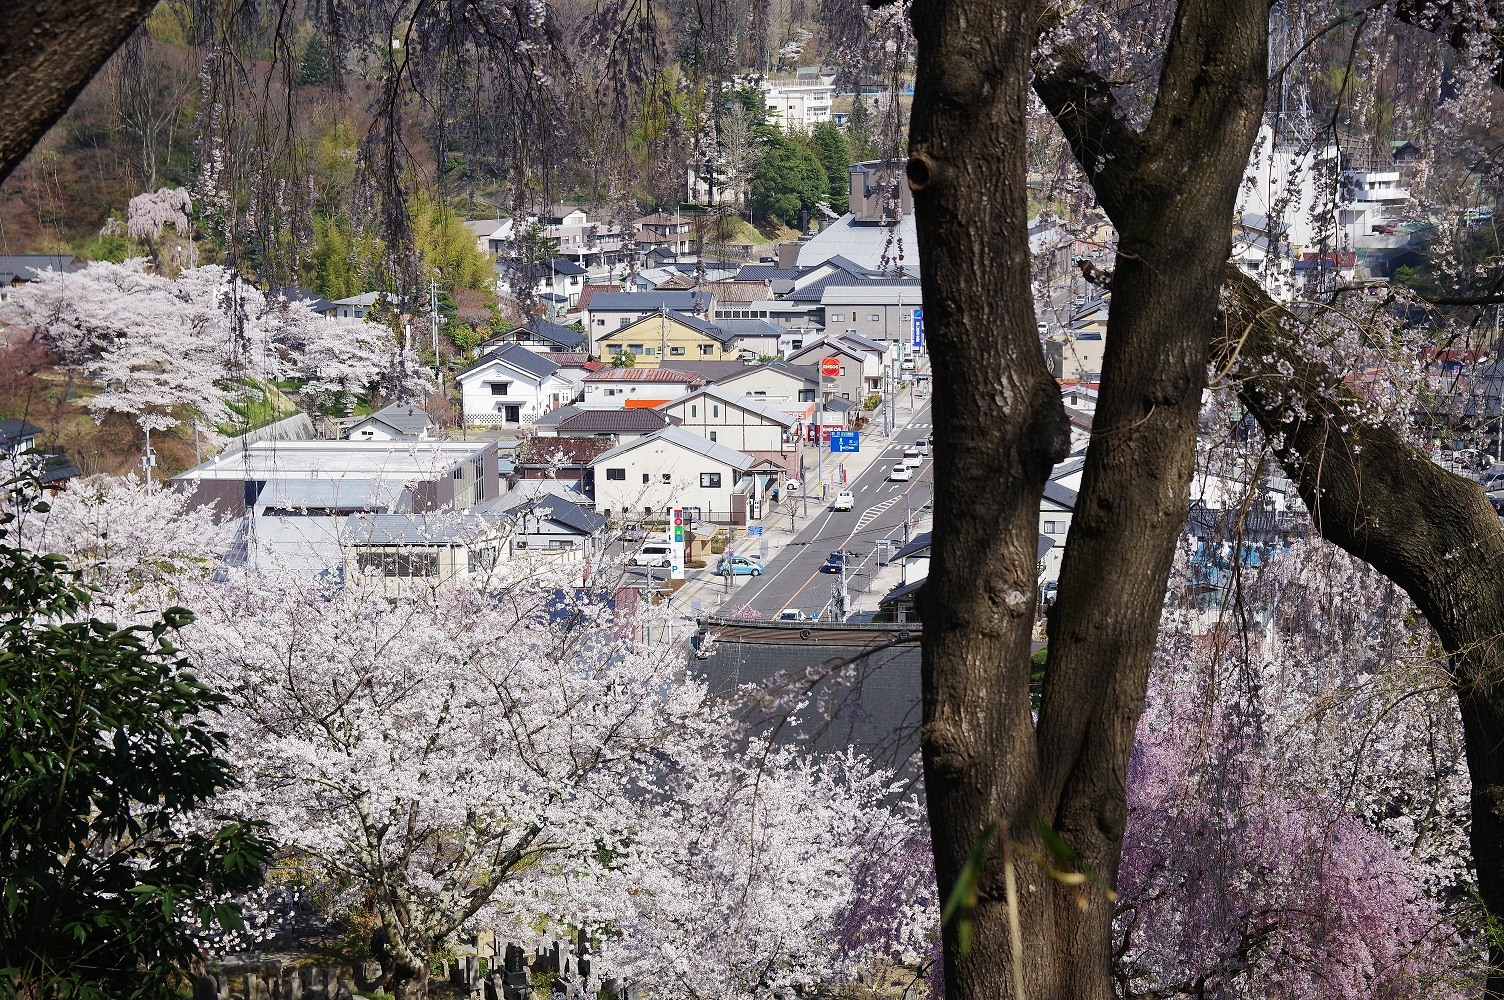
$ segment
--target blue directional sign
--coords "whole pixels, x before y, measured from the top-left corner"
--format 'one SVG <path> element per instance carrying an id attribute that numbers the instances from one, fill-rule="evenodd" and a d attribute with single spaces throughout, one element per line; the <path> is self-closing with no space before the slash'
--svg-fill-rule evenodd
<path id="1" fill-rule="evenodd" d="M 859 444 L 860 434 L 856 431 L 842 431 L 832 430 L 829 435 L 830 441 L 830 452 L 835 453 L 859 453 Z"/>
<path id="2" fill-rule="evenodd" d="M 764 527 L 760 525 L 752 525 L 747 527 L 747 534 L 750 536 L 762 536 L 764 533 Z"/>
<path id="3" fill-rule="evenodd" d="M 912 312 L 912 346 L 916 349 L 922 349 L 924 345 L 924 329 L 922 308 L 915 308 Z"/>

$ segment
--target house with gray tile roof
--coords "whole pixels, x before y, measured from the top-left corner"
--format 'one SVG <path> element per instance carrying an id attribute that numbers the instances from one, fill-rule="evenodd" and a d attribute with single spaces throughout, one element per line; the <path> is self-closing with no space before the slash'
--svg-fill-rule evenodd
<path id="1" fill-rule="evenodd" d="M 572 402 L 576 393 L 576 383 L 561 372 L 560 366 L 522 345 L 513 342 L 491 352 L 456 377 L 460 385 L 463 410 L 467 423 L 489 426 L 530 426 L 543 414 Z"/>
<path id="2" fill-rule="evenodd" d="M 798 478 L 802 475 L 803 419 L 771 403 L 739 393 L 729 388 L 711 385 L 699 388 L 657 408 L 683 429 L 710 441 L 777 465 L 788 478 Z"/>
<path id="3" fill-rule="evenodd" d="M 572 500 L 553 493 L 541 493 L 502 512 L 517 525 L 512 537 L 513 553 L 524 549 L 534 554 L 588 556 L 596 553 L 608 520 L 580 500 Z"/>
<path id="4" fill-rule="evenodd" d="M 597 510 L 605 516 L 651 517 L 678 506 L 692 510 L 698 520 L 736 524 L 745 519 L 744 507 L 739 516 L 734 499 L 742 479 L 761 464 L 758 459 L 675 426 L 669 426 L 653 434 L 624 443 L 601 454 L 590 463 L 590 486 Z"/>
<path id="5" fill-rule="evenodd" d="M 345 435 L 346 439 L 360 441 L 429 440 L 437 427 L 427 412 L 417 403 L 399 403 L 391 404 L 373 413 L 350 427 Z"/>

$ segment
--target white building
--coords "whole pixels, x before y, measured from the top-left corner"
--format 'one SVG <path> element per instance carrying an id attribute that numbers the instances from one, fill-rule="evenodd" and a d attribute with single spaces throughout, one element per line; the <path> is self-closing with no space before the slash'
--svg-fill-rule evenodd
<path id="1" fill-rule="evenodd" d="M 785 128 L 796 128 L 809 133 L 819 123 L 831 120 L 831 107 L 835 92 L 836 73 L 816 67 L 805 67 L 797 70 L 793 76 L 769 77 L 762 80 L 760 86 L 769 120 Z"/>
<path id="2" fill-rule="evenodd" d="M 350 440 L 359 441 L 430 440 L 436 428 L 430 416 L 418 403 L 398 403 L 391 404 L 371 414 L 350 427 L 344 436 Z"/>
<path id="3" fill-rule="evenodd" d="M 463 411 L 466 423 L 493 425 L 524 425 L 533 423 L 540 415 L 572 402 L 576 390 L 573 382 L 560 372 L 560 366 L 520 344 L 507 344 L 486 356 L 456 377 L 460 384 Z"/>
<path id="4" fill-rule="evenodd" d="M 213 506 L 221 519 L 240 520 L 240 532 L 225 561 L 239 566 L 269 557 L 306 573 L 338 572 L 344 561 L 345 527 L 351 514 L 415 515 L 468 509 L 500 494 L 498 454 L 495 442 L 373 441 L 261 441 L 224 453 L 172 478 L 175 488 L 194 487 L 193 504 Z"/>
<path id="5" fill-rule="evenodd" d="M 603 516 L 654 516 L 678 506 L 691 511 L 694 520 L 728 523 L 735 519 L 733 498 L 741 481 L 758 463 L 750 456 L 672 425 L 652 435 L 626 442 L 596 457 L 591 463 L 595 506 Z"/>
<path id="6" fill-rule="evenodd" d="M 659 411 L 684 430 L 756 458 L 766 459 L 779 465 L 790 478 L 801 477 L 803 425 L 800 419 L 776 406 L 753 397 L 738 395 L 718 386 L 705 386 L 660 407 Z"/>
<path id="7" fill-rule="evenodd" d="M 581 384 L 581 408 L 623 408 L 640 407 L 655 408 L 684 395 L 705 382 L 696 372 L 659 368 L 604 368 L 587 375 Z"/>

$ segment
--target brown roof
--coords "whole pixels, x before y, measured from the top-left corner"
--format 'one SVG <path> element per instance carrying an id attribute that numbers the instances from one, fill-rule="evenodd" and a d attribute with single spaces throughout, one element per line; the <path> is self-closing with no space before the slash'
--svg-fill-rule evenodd
<path id="1" fill-rule="evenodd" d="M 590 361 L 590 355 L 586 353 L 567 352 L 543 352 L 541 356 L 562 367 L 585 367 Z"/>
<path id="2" fill-rule="evenodd" d="M 588 309 L 591 297 L 597 292 L 619 292 L 623 290 L 623 285 L 609 285 L 585 284 L 581 290 L 576 310 L 581 311 Z"/>
<path id="3" fill-rule="evenodd" d="M 705 285 L 705 290 L 712 293 L 717 303 L 762 301 L 769 298 L 770 282 L 756 281 L 726 281 L 724 282 L 710 282 Z"/>
<path id="4" fill-rule="evenodd" d="M 557 428 L 559 434 L 574 433 L 633 432 L 649 433 L 661 429 L 670 422 L 668 417 L 654 409 L 634 408 L 630 409 L 591 409 L 585 410 L 560 422 Z"/>
<path id="5" fill-rule="evenodd" d="M 597 456 L 612 448 L 615 442 L 609 438 L 583 437 L 571 438 L 541 437 L 529 437 L 520 441 L 514 453 L 514 463 L 519 466 L 526 465 L 551 465 L 555 464 L 580 466 L 587 465 Z"/>
<path id="6" fill-rule="evenodd" d="M 655 286 L 655 290 L 689 290 L 696 288 L 696 281 L 691 274 L 676 274 Z"/>
<path id="7" fill-rule="evenodd" d="M 683 217 L 660 212 L 636 219 L 635 224 L 639 226 L 684 224 L 688 220 Z"/>
<path id="8" fill-rule="evenodd" d="M 698 371 L 683 371 L 660 368 L 612 368 L 608 367 L 591 373 L 584 380 L 597 383 L 604 382 L 677 382 L 696 384 L 704 380 Z"/>
<path id="9" fill-rule="evenodd" d="M 665 244 L 678 242 L 687 238 L 689 234 L 685 233 L 671 235 L 667 234 L 660 234 L 648 229 L 638 229 L 635 239 L 639 244 Z"/>

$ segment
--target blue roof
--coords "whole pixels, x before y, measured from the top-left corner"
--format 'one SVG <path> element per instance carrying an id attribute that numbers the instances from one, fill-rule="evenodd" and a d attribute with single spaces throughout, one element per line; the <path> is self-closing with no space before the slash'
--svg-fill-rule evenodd
<path id="1" fill-rule="evenodd" d="M 589 312 L 630 311 L 653 311 L 662 308 L 682 312 L 693 312 L 702 310 L 709 304 L 710 294 L 705 292 L 677 291 L 649 291 L 645 292 L 595 292 L 590 300 Z"/>

